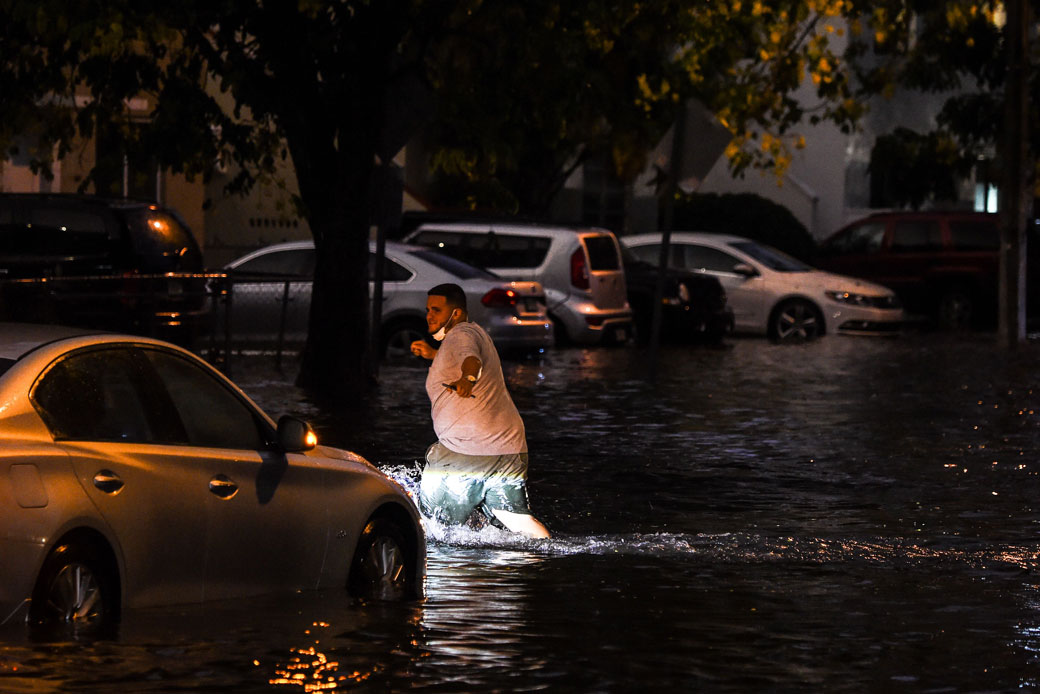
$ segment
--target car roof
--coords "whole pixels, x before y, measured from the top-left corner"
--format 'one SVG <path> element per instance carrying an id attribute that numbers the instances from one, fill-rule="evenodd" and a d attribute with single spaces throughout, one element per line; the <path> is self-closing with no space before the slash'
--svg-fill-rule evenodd
<path id="1" fill-rule="evenodd" d="M 749 238 L 730 234 L 709 232 L 692 232 L 680 231 L 671 233 L 669 241 L 706 242 L 712 242 L 725 244 L 745 242 L 753 242 L 754 240 Z M 621 241 L 626 243 L 631 242 L 659 242 L 664 232 L 654 232 L 621 237 Z"/>
<path id="2" fill-rule="evenodd" d="M 116 209 L 126 209 L 146 207 L 153 207 L 157 209 L 166 209 L 161 205 L 155 202 L 141 199 L 110 197 L 73 193 L 18 193 L 0 192 L 0 199 L 19 200 L 59 203 L 63 204 L 78 203 L 85 206 L 106 207 Z"/>
<path id="3" fill-rule="evenodd" d="M 551 224 L 528 224 L 512 222 L 501 223 L 487 222 L 483 223 L 467 222 L 425 222 L 409 234 L 409 238 L 424 231 L 449 231 L 485 234 L 491 232 L 505 232 L 518 235 L 567 235 L 588 234 L 603 235 L 612 233 L 609 229 L 586 226 L 571 226 Z"/>
<path id="4" fill-rule="evenodd" d="M 61 340 L 75 337 L 106 334 L 96 330 L 84 329 L 58 325 L 0 322 L 0 359 L 16 360 L 41 346 Z"/>
<path id="5" fill-rule="evenodd" d="M 274 252 L 289 250 L 307 250 L 315 248 L 313 240 L 300 240 L 272 244 L 255 249 L 227 263 L 224 268 L 232 269 L 245 262 L 259 256 Z M 387 240 L 385 244 L 387 251 L 394 251 L 400 253 L 408 252 L 414 250 L 426 250 L 426 247 Z M 369 241 L 370 249 L 375 245 L 376 241 Z"/>

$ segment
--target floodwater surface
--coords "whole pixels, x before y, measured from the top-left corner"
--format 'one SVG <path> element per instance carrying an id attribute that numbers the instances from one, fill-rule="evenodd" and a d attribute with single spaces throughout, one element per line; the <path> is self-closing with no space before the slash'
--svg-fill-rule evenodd
<path id="1" fill-rule="evenodd" d="M 1008 691 L 1040 687 L 1040 578 L 1037 438 L 1040 433 L 1040 343 L 1007 353 L 990 336 L 921 334 L 889 339 L 830 337 L 800 346 L 778 346 L 762 340 L 732 340 L 725 350 L 671 346 L 663 350 L 656 383 L 646 381 L 647 353 L 637 348 L 555 350 L 540 361 L 507 362 L 507 382 L 526 424 L 531 457 L 529 486 L 533 510 L 555 534 L 551 540 L 525 541 L 498 530 L 429 528 L 427 598 L 416 604 L 357 603 L 334 591 L 128 613 L 116 639 L 83 644 L 40 644 L 9 634 L 0 644 L 0 692 L 434 691 L 438 692 L 793 691 Z M 358 451 L 409 488 L 417 485 L 422 455 L 433 439 L 422 363 L 382 367 L 379 389 L 366 408 L 320 410 L 263 358 L 236 362 L 236 381 L 270 413 L 296 412 L 314 421 L 322 442 Z"/>

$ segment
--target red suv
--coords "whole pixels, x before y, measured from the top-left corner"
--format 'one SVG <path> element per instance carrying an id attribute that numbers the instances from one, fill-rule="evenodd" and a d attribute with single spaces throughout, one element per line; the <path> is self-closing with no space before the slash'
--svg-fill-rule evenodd
<path id="1" fill-rule="evenodd" d="M 921 314 L 948 328 L 995 326 L 997 311 L 1000 233 L 999 215 L 961 211 L 929 211 L 879 213 L 849 224 L 821 244 L 816 265 L 832 272 L 863 278 L 889 287 L 899 295 L 908 313 Z"/>

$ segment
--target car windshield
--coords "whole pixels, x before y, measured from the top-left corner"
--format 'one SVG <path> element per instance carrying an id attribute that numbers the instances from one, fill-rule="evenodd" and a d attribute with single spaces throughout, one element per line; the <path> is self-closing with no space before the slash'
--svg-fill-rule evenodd
<path id="1" fill-rule="evenodd" d="M 749 241 L 741 241 L 728 244 L 752 257 L 774 271 L 783 272 L 810 272 L 813 268 L 798 260 L 774 248 Z"/>
<path id="2" fill-rule="evenodd" d="M 497 279 L 496 275 L 485 270 L 481 269 L 439 252 L 431 250 L 417 248 L 409 251 L 409 253 L 461 279 L 467 280 L 476 278 Z"/>

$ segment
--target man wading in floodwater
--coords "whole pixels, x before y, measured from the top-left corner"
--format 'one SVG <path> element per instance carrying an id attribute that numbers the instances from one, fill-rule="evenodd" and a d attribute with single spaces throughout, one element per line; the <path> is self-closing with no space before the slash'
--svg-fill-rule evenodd
<path id="1" fill-rule="evenodd" d="M 442 284 L 428 290 L 427 321 L 429 331 L 442 345 L 436 350 L 421 339 L 410 344 L 412 353 L 432 361 L 426 381 L 426 389 L 431 402 L 433 425 L 439 440 L 428 449 L 419 492 L 420 506 L 425 514 L 445 523 L 461 525 L 478 506 L 509 530 L 542 539 L 551 536 L 545 526 L 530 514 L 526 485 L 528 456 L 523 422 L 506 388 L 498 354 L 489 335 L 477 324 L 469 322 L 465 294 L 457 284 Z"/>

